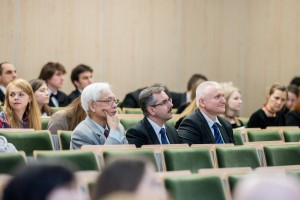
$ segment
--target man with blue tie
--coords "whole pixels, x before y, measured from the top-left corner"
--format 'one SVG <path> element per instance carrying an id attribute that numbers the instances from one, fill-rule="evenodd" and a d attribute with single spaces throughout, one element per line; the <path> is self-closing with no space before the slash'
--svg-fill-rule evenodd
<path id="1" fill-rule="evenodd" d="M 224 93 L 221 86 L 217 82 L 211 81 L 207 81 L 202 83 L 197 87 L 196 94 L 196 101 L 198 109 L 197 109 L 185 118 L 183 120 L 180 125 L 178 129 L 178 133 L 182 143 L 195 144 L 211 144 L 215 143 L 219 144 L 228 143 L 234 143 L 233 132 L 230 123 L 226 120 L 218 116 L 219 115 L 225 112 L 225 105 L 226 101 L 224 97 Z"/>
<path id="2" fill-rule="evenodd" d="M 126 134 L 127 139 L 130 144 L 134 144 L 138 147 L 149 144 L 163 144 L 161 145 L 170 144 L 174 144 L 179 143 L 178 135 L 175 128 L 169 126 L 165 123 L 172 118 L 172 107 L 173 109 L 172 99 L 166 93 L 164 87 L 158 86 L 150 87 L 143 90 L 139 95 L 139 103 L 145 117 L 137 124 L 128 130 Z"/>

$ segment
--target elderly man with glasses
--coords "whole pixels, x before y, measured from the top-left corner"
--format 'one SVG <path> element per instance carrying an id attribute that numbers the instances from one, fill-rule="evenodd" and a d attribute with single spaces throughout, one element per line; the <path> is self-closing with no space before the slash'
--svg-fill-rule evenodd
<path id="1" fill-rule="evenodd" d="M 172 99 L 166 93 L 164 87 L 158 86 L 153 87 L 149 87 L 145 89 L 140 93 L 139 98 L 139 103 L 145 117 L 137 124 L 128 130 L 126 134 L 127 139 L 130 144 L 134 144 L 138 147 L 149 144 L 175 144 L 179 142 L 178 134 L 174 128 L 169 126 L 165 123 L 172 118 L 172 107 L 173 109 Z"/>
<path id="2" fill-rule="evenodd" d="M 125 136 L 125 131 L 123 126 L 121 125 L 120 120 L 117 114 L 117 105 L 119 101 L 112 92 L 108 83 L 94 83 L 85 87 L 81 95 L 81 99 L 82 107 L 87 114 L 87 118 L 77 125 L 72 134 L 70 145 L 70 149 L 79 149 L 83 145 L 101 145 L 124 144 L 129 144 Z"/>

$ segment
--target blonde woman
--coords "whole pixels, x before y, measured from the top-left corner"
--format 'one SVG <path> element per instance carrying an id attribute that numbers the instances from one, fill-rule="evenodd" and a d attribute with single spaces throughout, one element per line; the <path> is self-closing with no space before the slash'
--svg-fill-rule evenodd
<path id="1" fill-rule="evenodd" d="M 9 83 L 6 89 L 5 103 L 3 107 L 3 111 L 0 112 L 0 128 L 32 128 L 36 130 L 40 130 L 41 128 L 40 111 L 36 100 L 35 95 L 30 84 L 26 80 L 22 79 L 16 79 Z"/>

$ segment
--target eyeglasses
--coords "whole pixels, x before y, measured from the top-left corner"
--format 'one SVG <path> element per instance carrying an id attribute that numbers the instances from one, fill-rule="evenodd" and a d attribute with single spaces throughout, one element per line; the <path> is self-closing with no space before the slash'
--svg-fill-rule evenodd
<path id="1" fill-rule="evenodd" d="M 106 103 L 106 104 L 111 106 L 115 104 L 117 104 L 121 101 L 118 99 L 110 99 L 108 100 L 96 100 L 96 102 L 102 102 Z"/>
<path id="2" fill-rule="evenodd" d="M 165 105 L 169 102 L 172 103 L 172 98 L 167 98 L 169 99 L 164 100 L 160 103 L 153 105 L 151 106 L 154 107 L 164 105 Z"/>

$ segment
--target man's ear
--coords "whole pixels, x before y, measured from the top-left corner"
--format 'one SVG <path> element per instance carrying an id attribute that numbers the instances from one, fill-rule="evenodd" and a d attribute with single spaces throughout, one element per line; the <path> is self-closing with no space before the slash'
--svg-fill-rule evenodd
<path id="1" fill-rule="evenodd" d="M 95 112 L 96 111 L 95 106 L 95 101 L 91 100 L 93 101 L 89 101 L 88 106 L 89 104 L 89 109 L 91 112 Z"/>
<path id="2" fill-rule="evenodd" d="M 154 108 L 155 107 L 149 106 L 148 105 L 147 110 L 150 115 L 155 115 Z"/>
<path id="3" fill-rule="evenodd" d="M 74 82 L 74 83 L 77 89 L 79 87 L 79 83 L 76 79 Z"/>
<path id="4" fill-rule="evenodd" d="M 199 107 L 203 107 L 204 108 L 205 107 L 205 103 L 203 98 L 199 98 L 199 99 L 198 103 Z"/>

